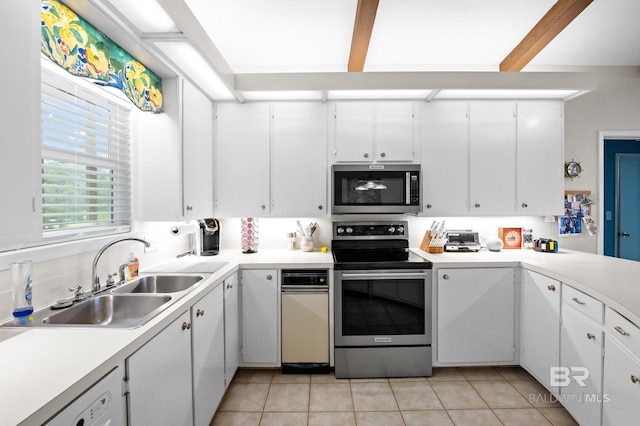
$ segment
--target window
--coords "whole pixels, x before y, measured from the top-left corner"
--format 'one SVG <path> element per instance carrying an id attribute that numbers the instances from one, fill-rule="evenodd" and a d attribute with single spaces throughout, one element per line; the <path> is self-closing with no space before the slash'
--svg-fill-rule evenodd
<path id="1" fill-rule="evenodd" d="M 42 106 L 42 229 L 44 237 L 58 237 L 70 234 L 86 234 L 90 235 L 128 231 L 131 223 L 131 111 L 110 94 L 86 81 L 73 76 L 66 76 L 43 65 L 41 86 Z"/>

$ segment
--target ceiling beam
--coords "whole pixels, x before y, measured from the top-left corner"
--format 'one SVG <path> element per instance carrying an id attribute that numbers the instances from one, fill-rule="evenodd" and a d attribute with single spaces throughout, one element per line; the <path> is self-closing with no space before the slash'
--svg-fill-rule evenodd
<path id="1" fill-rule="evenodd" d="M 552 40 L 582 12 L 594 0 L 558 0 L 522 40 L 507 56 L 500 64 L 500 71 L 520 71 Z"/>
<path id="2" fill-rule="evenodd" d="M 363 69 L 376 16 L 379 0 L 358 0 L 350 53 L 348 67 L 348 72 L 362 72 Z"/>

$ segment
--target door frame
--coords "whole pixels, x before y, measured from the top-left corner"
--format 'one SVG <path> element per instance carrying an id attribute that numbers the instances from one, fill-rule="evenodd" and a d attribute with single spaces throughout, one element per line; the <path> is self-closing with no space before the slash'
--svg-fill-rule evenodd
<path id="1" fill-rule="evenodd" d="M 621 140 L 636 140 L 640 142 L 640 130 L 634 130 L 630 131 L 598 131 L 598 198 L 597 202 L 598 210 L 598 223 L 599 231 L 597 235 L 597 253 L 602 255 L 604 252 L 604 220 L 605 216 L 604 195 L 605 188 L 604 175 L 605 164 L 604 151 L 606 140 L 612 139 Z"/>

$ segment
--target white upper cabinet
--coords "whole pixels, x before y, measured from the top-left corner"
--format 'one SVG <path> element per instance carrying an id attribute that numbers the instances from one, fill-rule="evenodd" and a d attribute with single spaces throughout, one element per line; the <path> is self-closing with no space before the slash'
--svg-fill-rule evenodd
<path id="1" fill-rule="evenodd" d="M 470 191 L 470 209 L 473 214 L 484 215 L 490 215 L 510 213 L 514 213 L 515 193 L 516 129 L 515 111 L 515 102 L 500 101 L 480 102 L 470 102 L 470 169 L 469 173 Z"/>
<path id="2" fill-rule="evenodd" d="M 432 102 L 424 105 L 422 119 L 423 130 L 422 135 L 422 189 L 423 212 L 428 215 L 466 215 L 468 211 L 469 183 L 469 138 L 468 103 L 464 101 L 452 101 L 450 102 Z"/>
<path id="3" fill-rule="evenodd" d="M 341 102 L 330 105 L 332 120 L 330 127 L 330 137 L 332 141 L 335 162 L 414 162 L 414 141 L 419 130 L 419 126 L 415 119 L 414 106 L 413 102 L 390 102 Z"/>
<path id="4" fill-rule="evenodd" d="M 438 101 L 423 105 L 422 121 L 423 215 L 547 215 L 561 212 L 563 184 L 562 177 L 562 146 L 563 130 L 562 103 L 551 101 L 525 101 L 516 103 L 511 101 Z"/>
<path id="5" fill-rule="evenodd" d="M 563 210 L 563 138 L 563 104 L 558 101 L 530 101 L 517 104 L 517 161 L 516 165 L 517 193 L 516 209 L 519 214 L 542 215 L 562 214 Z"/>
<path id="6" fill-rule="evenodd" d="M 219 104 L 217 112 L 216 163 L 216 214 L 220 216 L 236 217 L 251 216 L 262 217 L 327 216 L 327 105 L 320 103 L 281 103 Z"/>
<path id="7" fill-rule="evenodd" d="M 164 112 L 160 114 L 154 114 L 137 112 L 137 143 L 139 178 L 139 211 L 142 220 L 188 220 L 212 216 L 213 210 L 213 105 L 202 93 L 189 83 L 180 79 L 163 79 Z"/>
<path id="8" fill-rule="evenodd" d="M 275 103 L 273 107 L 271 175 L 272 203 L 271 216 L 310 216 L 327 215 L 327 184 L 328 180 L 327 157 L 327 106 L 323 103 Z"/>
<path id="9" fill-rule="evenodd" d="M 336 162 L 354 162 L 358 161 L 367 162 L 373 161 L 373 145 L 374 125 L 373 121 L 374 107 L 372 102 L 346 102 L 332 105 L 335 120 L 334 135 L 335 148 L 334 153 Z"/>
<path id="10" fill-rule="evenodd" d="M 183 215 L 185 220 L 189 220 L 213 216 L 213 123 L 214 115 L 212 102 L 196 88 L 186 81 L 183 81 L 182 114 L 182 137 L 183 141 L 182 158 L 183 192 Z"/>
<path id="11" fill-rule="evenodd" d="M 217 104 L 215 159 L 216 207 L 216 216 L 235 217 L 264 216 L 269 214 L 270 198 L 269 188 L 270 136 L 270 105 L 266 103 L 249 103 L 245 104 L 229 103 Z"/>
<path id="12" fill-rule="evenodd" d="M 3 154 L 0 158 L 0 197 L 4 207 L 0 216 L 0 247 L 10 247 L 36 241 L 42 238 L 41 217 L 40 157 L 40 121 L 40 2 L 26 2 L 19 0 L 10 0 L 2 4 L 13 12 L 10 19 L 5 20 L 0 31 L 0 45 L 6 58 L 11 58 L 11 62 L 21 66 L 10 66 L 7 62 L 3 69 L 3 101 L 0 107 L 0 129 L 2 129 L 2 145 Z"/>
<path id="13" fill-rule="evenodd" d="M 414 105 L 410 102 L 380 102 L 375 105 L 375 161 L 383 162 L 386 161 L 397 161 L 410 162 L 414 160 L 414 146 L 415 134 L 419 129 L 418 120 L 414 127 Z"/>
<path id="14" fill-rule="evenodd" d="M 141 220 L 180 220 L 182 215 L 182 182 L 181 169 L 182 145 L 180 135 L 179 119 L 180 115 L 179 98 L 179 79 L 163 79 L 163 112 L 159 114 L 136 112 L 136 127 L 138 128 L 135 147 L 137 148 L 139 184 L 138 198 L 139 202 L 139 212 Z"/>

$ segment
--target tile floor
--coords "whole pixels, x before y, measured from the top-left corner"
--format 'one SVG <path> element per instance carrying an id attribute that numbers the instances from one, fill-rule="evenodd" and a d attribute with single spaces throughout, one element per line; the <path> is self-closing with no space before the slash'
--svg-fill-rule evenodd
<path id="1" fill-rule="evenodd" d="M 291 426 L 304 425 L 312 426 L 329 425 L 343 426 L 354 425 L 382 425 L 386 426 L 405 425 L 527 425 L 578 425 L 565 409 L 551 398 L 546 390 L 524 370 L 518 367 L 465 367 L 461 368 L 434 368 L 433 376 L 428 378 L 386 379 L 336 379 L 334 375 L 284 375 L 277 369 L 240 369 L 233 380 L 213 420 L 211 425 L 266 425 Z"/>

